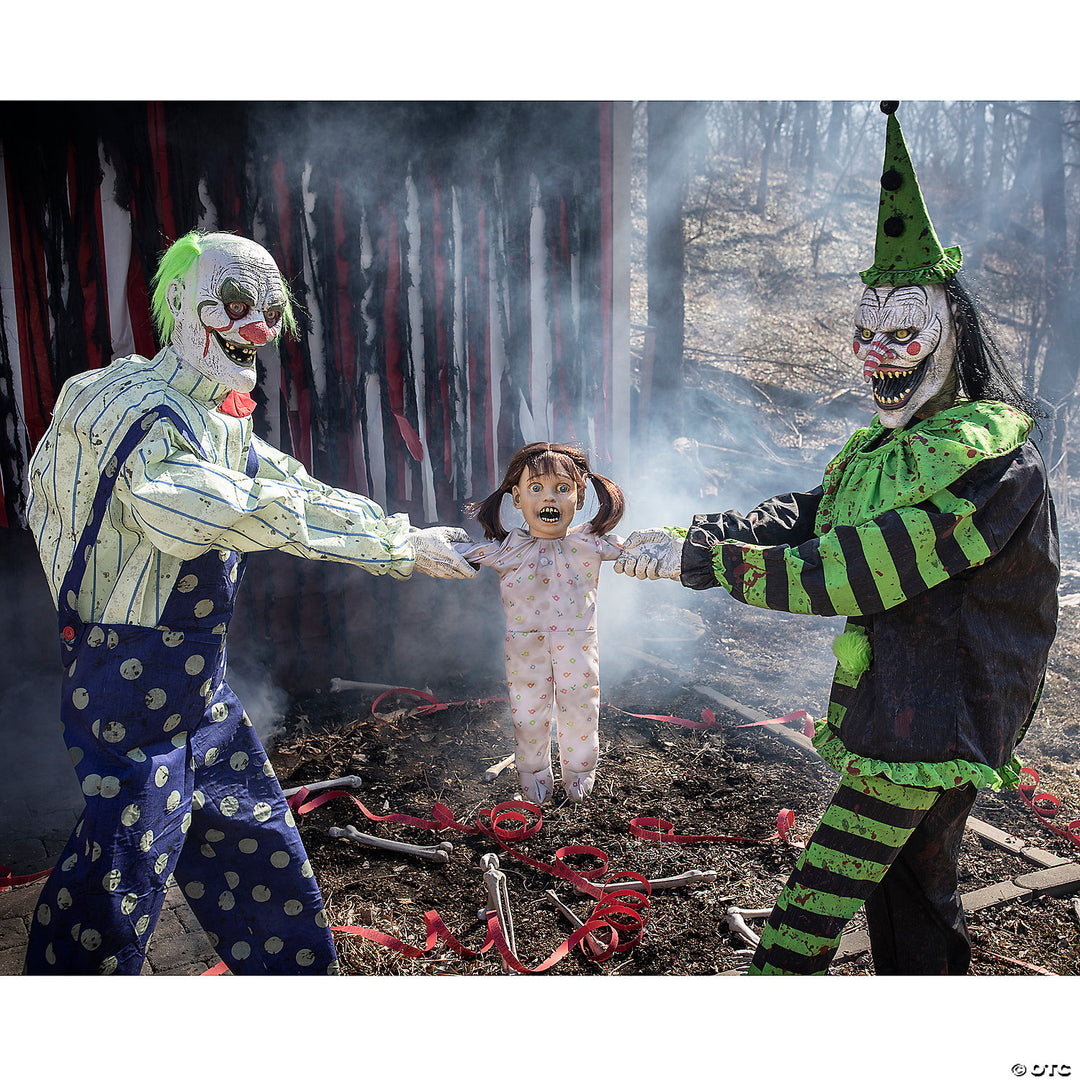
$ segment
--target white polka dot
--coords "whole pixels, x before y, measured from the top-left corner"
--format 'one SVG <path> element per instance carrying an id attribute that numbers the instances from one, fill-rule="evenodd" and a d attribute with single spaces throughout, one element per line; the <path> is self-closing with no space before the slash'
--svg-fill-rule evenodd
<path id="1" fill-rule="evenodd" d="M 281 869 L 287 866 L 291 860 L 287 851 L 280 850 L 273 853 L 270 858 L 271 864 L 276 868 Z"/>
<path id="2" fill-rule="evenodd" d="M 163 707 L 167 700 L 167 696 L 166 691 L 162 688 L 153 688 L 145 695 L 144 702 L 146 706 L 149 710 L 155 711 Z"/>
<path id="3" fill-rule="evenodd" d="M 200 853 L 206 858 L 216 858 L 216 852 L 212 846 L 208 844 L 203 844 L 200 848 Z"/>
<path id="4" fill-rule="evenodd" d="M 329 919 L 324 910 L 321 910 L 315 914 L 315 925 L 324 929 L 329 926 Z"/>
<path id="5" fill-rule="evenodd" d="M 205 804 L 205 797 L 203 792 L 198 789 L 194 789 L 192 797 L 192 806 L 195 811 L 201 810 Z"/>
<path id="6" fill-rule="evenodd" d="M 68 872 L 77 864 L 78 858 L 77 854 L 73 854 L 64 861 L 61 867 L 62 872 Z"/>
<path id="7" fill-rule="evenodd" d="M 250 946 L 247 942 L 238 942 L 232 946 L 230 952 L 234 959 L 243 960 L 249 956 L 251 951 Z"/>
<path id="8" fill-rule="evenodd" d="M 315 953 L 309 949 L 302 949 L 296 953 L 296 961 L 299 966 L 304 967 L 312 965 L 315 960 Z"/>
<path id="9" fill-rule="evenodd" d="M 131 760 L 138 763 L 142 763 L 146 761 L 146 754 L 139 748 L 137 747 L 127 752 L 126 756 Z"/>
<path id="10" fill-rule="evenodd" d="M 189 830 L 192 820 L 192 816 L 190 812 L 186 812 L 182 819 L 181 826 L 181 833 L 184 834 Z"/>
<path id="11" fill-rule="evenodd" d="M 161 765 L 155 772 L 154 782 L 157 787 L 162 787 L 168 782 L 169 776 L 169 771 L 167 765 Z"/>
<path id="12" fill-rule="evenodd" d="M 204 895 L 205 887 L 203 883 L 198 881 L 190 881 L 184 888 L 185 895 L 193 899 L 199 899 Z"/>
<path id="13" fill-rule="evenodd" d="M 106 643 L 106 648 L 110 650 L 116 648 L 119 643 L 119 636 L 116 630 L 109 630 L 107 634 Z"/>
<path id="14" fill-rule="evenodd" d="M 46 926 L 51 922 L 51 910 L 47 905 L 43 904 L 37 908 L 36 917 L 39 924 Z"/>
<path id="15" fill-rule="evenodd" d="M 213 747 L 207 750 L 204 756 L 204 764 L 208 766 L 212 765 L 217 758 L 219 752 L 217 748 Z"/>
<path id="16" fill-rule="evenodd" d="M 136 680 L 141 676 L 143 669 L 143 664 L 137 659 L 133 658 L 125 661 L 121 664 L 119 669 L 121 677 L 128 681 L 132 681 Z"/>
<path id="17" fill-rule="evenodd" d="M 284 819 L 286 824 L 290 827 L 295 827 L 295 821 L 291 809 L 287 808 L 284 815 Z"/>
<path id="18" fill-rule="evenodd" d="M 137 936 L 141 936 L 148 928 L 150 923 L 150 919 L 149 915 L 143 915 L 137 922 L 135 927 Z"/>
<path id="19" fill-rule="evenodd" d="M 154 838 L 154 834 L 152 830 L 148 830 L 140 837 L 139 846 L 144 853 L 148 852 L 153 843 Z"/>
<path id="20" fill-rule="evenodd" d="M 70 760 L 71 760 L 74 766 L 78 766 L 83 758 L 84 754 L 83 750 L 78 747 L 72 747 L 68 752 Z"/>
<path id="21" fill-rule="evenodd" d="M 59 910 L 67 910 L 72 906 L 73 900 L 70 891 L 66 888 L 62 888 L 57 892 L 56 905 Z"/>
<path id="22" fill-rule="evenodd" d="M 82 791 L 86 796 L 90 797 L 100 794 L 102 777 L 94 772 L 85 777 L 82 783 Z"/>
<path id="23" fill-rule="evenodd" d="M 91 846 L 90 853 L 92 863 L 95 862 L 101 857 L 102 849 L 99 843 L 95 841 Z"/>
<path id="24" fill-rule="evenodd" d="M 250 760 L 248 754 L 239 751 L 230 756 L 230 767 L 235 771 L 242 771 L 246 769 Z"/>
<path id="25" fill-rule="evenodd" d="M 80 943 L 85 950 L 92 952 L 99 948 L 102 942 L 101 934 L 93 928 L 88 928 L 80 934 Z"/>
<path id="26" fill-rule="evenodd" d="M 136 908 L 138 901 L 138 896 L 132 892 L 128 892 L 121 902 L 120 908 L 123 915 L 130 915 Z"/>
<path id="27" fill-rule="evenodd" d="M 137 823 L 141 815 L 141 806 L 138 804 L 130 804 L 121 812 L 121 820 L 124 825 L 129 827 Z"/>
<path id="28" fill-rule="evenodd" d="M 182 799 L 181 793 L 177 790 L 173 790 L 169 795 L 166 801 L 166 811 L 170 813 L 175 811 L 181 803 Z"/>
<path id="29" fill-rule="evenodd" d="M 96 739 L 100 739 L 100 726 L 101 722 L 100 718 L 91 723 L 91 731 Z"/>
<path id="30" fill-rule="evenodd" d="M 301 867 L 301 873 L 305 878 L 309 878 L 313 876 L 313 869 L 309 860 L 306 859 Z"/>
<path id="31" fill-rule="evenodd" d="M 266 885 L 256 885 L 252 890 L 251 894 L 253 900 L 260 903 L 268 901 L 271 896 L 271 891 Z"/>
<path id="32" fill-rule="evenodd" d="M 161 853 L 155 861 L 154 868 L 154 872 L 159 876 L 164 872 L 168 865 L 169 859 L 168 853 Z"/>
<path id="33" fill-rule="evenodd" d="M 231 891 L 223 891 L 218 898 L 218 903 L 219 909 L 226 911 L 231 910 L 235 905 L 235 897 Z"/>
<path id="34" fill-rule="evenodd" d="M 267 953 L 276 954 L 282 950 L 284 943 L 280 937 L 272 936 L 264 944 L 264 949 Z"/>
<path id="35" fill-rule="evenodd" d="M 100 626 L 94 625 L 88 632 L 86 639 L 87 644 L 92 647 L 99 647 L 105 639 L 105 634 L 103 630 Z"/>
<path id="36" fill-rule="evenodd" d="M 262 772 L 265 777 L 273 777 L 276 775 L 273 767 L 270 761 L 268 760 L 262 764 Z"/>
<path id="37" fill-rule="evenodd" d="M 272 814 L 272 808 L 267 802 L 260 802 L 255 804 L 252 810 L 253 816 L 256 821 L 263 822 L 269 819 Z"/>
<path id="38" fill-rule="evenodd" d="M 227 817 L 235 816 L 239 809 L 239 801 L 233 796 L 226 796 L 219 804 L 219 809 L 222 814 Z"/>
<path id="39" fill-rule="evenodd" d="M 258 842 L 253 838 L 244 838 L 239 841 L 237 846 L 241 853 L 246 854 L 253 854 L 258 848 Z"/>
<path id="40" fill-rule="evenodd" d="M 46 948 L 45 955 L 46 961 L 51 965 L 55 965 L 56 961 L 54 948 L 51 942 Z"/>
<path id="41" fill-rule="evenodd" d="M 86 689 L 81 687 L 73 690 L 71 697 L 72 703 L 76 709 L 84 710 L 89 703 L 89 694 Z"/>
<path id="42" fill-rule="evenodd" d="M 199 674 L 203 669 L 205 665 L 205 661 L 204 657 L 198 654 L 192 654 L 185 663 L 185 671 L 192 676 Z"/>
<path id="43" fill-rule="evenodd" d="M 181 644 L 184 639 L 184 633 L 175 631 L 165 631 L 162 635 L 162 641 L 166 647 L 173 648 Z"/>
<path id="44" fill-rule="evenodd" d="M 101 796 L 106 799 L 115 797 L 119 793 L 121 785 L 119 779 L 114 776 L 104 776 L 101 782 Z"/>
<path id="45" fill-rule="evenodd" d="M 118 960 L 116 956 L 110 956 L 101 962 L 98 969 L 98 973 L 102 975 L 110 975 L 115 973 L 118 967 Z"/>
<path id="46" fill-rule="evenodd" d="M 228 871 L 225 875 L 226 881 L 230 888 L 234 889 L 240 884 L 240 878 L 238 874 L 232 871 Z"/>
<path id="47" fill-rule="evenodd" d="M 198 602 L 194 607 L 193 611 L 195 616 L 200 619 L 207 617 L 214 609 L 214 602 L 209 599 L 205 599 Z"/>
<path id="48" fill-rule="evenodd" d="M 227 718 L 228 712 L 227 705 L 223 702 L 218 702 L 213 705 L 211 709 L 211 722 L 218 723 L 222 722 Z"/>
<path id="49" fill-rule="evenodd" d="M 301 913 L 303 909 L 302 903 L 294 899 L 290 899 L 283 904 L 283 909 L 286 915 L 295 916 Z"/>
<path id="50" fill-rule="evenodd" d="M 106 891 L 113 892 L 118 888 L 121 878 L 121 874 L 119 870 L 114 868 L 105 875 L 102 880 L 102 884 Z"/>
<path id="51" fill-rule="evenodd" d="M 167 733 L 171 731 L 180 723 L 182 718 L 180 713 L 174 713 L 166 719 L 163 725 L 163 731 Z"/>
<path id="52" fill-rule="evenodd" d="M 188 732 L 182 731 L 173 736 L 170 743 L 176 748 L 181 748 L 186 744 L 188 736 Z"/>
<path id="53" fill-rule="evenodd" d="M 178 592 L 186 594 L 192 591 L 198 585 L 198 577 L 193 574 L 189 574 L 178 580 L 175 587 Z"/>
<path id="54" fill-rule="evenodd" d="M 126 730 L 120 722 L 116 721 L 111 721 L 105 725 L 100 737 L 105 741 L 111 743 L 116 743 L 122 741 L 126 734 Z"/>
<path id="55" fill-rule="evenodd" d="M 205 839 L 212 843 L 217 843 L 225 839 L 226 834 L 220 830 L 214 829 L 208 829 L 205 834 Z"/>

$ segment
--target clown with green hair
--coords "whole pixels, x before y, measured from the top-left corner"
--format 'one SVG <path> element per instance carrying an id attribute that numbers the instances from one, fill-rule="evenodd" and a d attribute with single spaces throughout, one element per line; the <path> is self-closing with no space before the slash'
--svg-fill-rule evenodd
<path id="1" fill-rule="evenodd" d="M 845 630 L 834 645 L 837 662 L 827 715 L 815 731 L 814 746 L 840 776 L 838 788 L 771 912 L 751 963 L 750 974 L 820 974 L 827 971 L 847 921 L 864 906 L 876 974 L 966 974 L 972 952 L 956 877 L 964 826 L 979 789 L 1016 787 L 1021 763 L 1014 753 L 1037 707 L 1057 622 L 1058 546 L 1056 518 L 1042 458 L 1030 438 L 1037 409 L 1015 385 L 968 292 L 957 282 L 962 253 L 941 245 L 928 216 L 892 102 L 881 105 L 888 117 L 874 265 L 860 275 L 865 286 L 855 314 L 853 352 L 872 391 L 875 417 L 851 436 L 813 491 L 776 496 L 751 511 L 696 515 L 687 530 L 651 529 L 631 534 L 615 570 L 641 578 L 670 578 L 696 590 L 721 586 L 740 602 L 768 609 L 846 617 Z"/>
<path id="2" fill-rule="evenodd" d="M 33 454 L 28 517 L 58 612 L 63 674 L 61 708 L 64 736 L 87 806 L 40 895 L 28 941 L 28 974 L 139 974 L 168 883 L 175 879 L 222 960 L 235 974 L 331 974 L 339 963 L 317 883 L 288 806 L 251 721 L 226 681 L 227 631 L 247 552 L 274 549 L 305 559 L 331 560 L 402 580 L 417 570 L 436 577 L 473 577 L 476 573 L 449 544 L 469 538 L 463 529 L 417 528 L 358 494 L 333 488 L 309 476 L 302 464 L 254 435 L 251 417 L 259 351 L 297 328 L 288 286 L 270 254 L 257 243 L 232 234 L 195 232 L 176 241 L 163 255 L 153 284 L 152 313 L 164 347 L 151 359 L 133 355 L 71 378 L 61 389 L 51 424 Z"/>

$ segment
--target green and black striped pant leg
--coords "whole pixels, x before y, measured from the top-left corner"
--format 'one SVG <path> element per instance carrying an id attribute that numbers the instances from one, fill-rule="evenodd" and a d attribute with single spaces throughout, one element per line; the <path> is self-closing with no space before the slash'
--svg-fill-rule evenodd
<path id="1" fill-rule="evenodd" d="M 776 902 L 751 963 L 750 974 L 824 974 L 834 956 L 846 924 L 874 893 L 874 904 L 866 906 L 877 970 L 877 941 L 888 942 L 886 968 L 876 973 L 966 973 L 971 950 L 956 885 L 956 864 L 964 823 L 976 795 L 973 786 L 947 791 L 899 785 L 881 777 L 845 776 Z M 896 889 L 892 890 L 889 874 L 893 866 Z"/>

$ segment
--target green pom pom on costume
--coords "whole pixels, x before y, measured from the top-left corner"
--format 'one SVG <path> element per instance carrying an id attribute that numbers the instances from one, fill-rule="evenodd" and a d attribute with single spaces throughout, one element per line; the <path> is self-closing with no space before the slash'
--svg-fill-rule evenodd
<path id="1" fill-rule="evenodd" d="M 663 526 L 661 530 L 674 538 L 685 540 L 688 532 L 686 528 L 674 526 Z"/>
<path id="2" fill-rule="evenodd" d="M 853 676 L 859 676 L 869 668 L 872 656 L 872 650 L 864 629 L 860 627 L 851 627 L 835 639 L 832 646 L 832 650 L 842 668 Z"/>

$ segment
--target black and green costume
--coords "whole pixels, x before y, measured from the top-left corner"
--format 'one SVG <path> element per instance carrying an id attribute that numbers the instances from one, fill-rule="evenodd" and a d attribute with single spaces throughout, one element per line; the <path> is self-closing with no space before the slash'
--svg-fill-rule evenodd
<path id="1" fill-rule="evenodd" d="M 877 971 L 966 972 L 970 953 L 956 882 L 956 859 L 968 810 L 979 787 L 1015 786 L 1020 765 L 1013 753 L 1037 702 L 1057 619 L 1058 546 L 1055 516 L 1043 462 L 1028 437 L 1033 423 L 1025 413 L 1000 401 L 966 401 L 898 431 L 883 428 L 877 419 L 851 437 L 813 492 L 777 496 L 745 514 L 696 515 L 683 547 L 682 584 L 695 589 L 722 586 L 743 603 L 779 610 L 847 617 L 846 637 L 865 636 L 867 660 L 836 669 L 828 712 L 813 741 L 824 759 L 841 772 L 841 787 L 778 902 L 751 970 L 825 971 L 845 923 L 865 900 Z"/>

